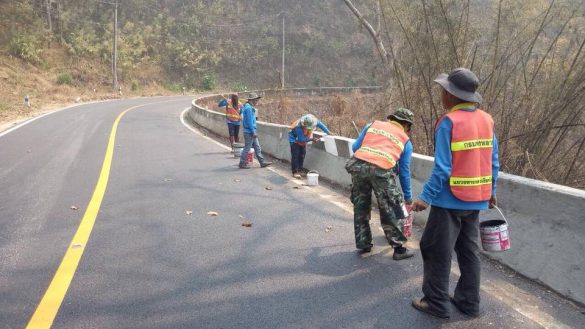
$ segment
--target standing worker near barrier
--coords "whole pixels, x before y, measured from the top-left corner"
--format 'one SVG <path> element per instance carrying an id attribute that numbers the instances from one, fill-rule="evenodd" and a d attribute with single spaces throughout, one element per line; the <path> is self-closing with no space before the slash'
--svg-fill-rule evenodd
<path id="1" fill-rule="evenodd" d="M 480 290 L 480 263 L 478 243 L 479 211 L 496 206 L 496 182 L 499 168 L 497 140 L 494 131 L 494 124 L 491 116 L 478 108 L 482 101 L 481 95 L 476 91 L 480 82 L 473 72 L 464 68 L 458 68 L 448 74 L 441 74 L 435 80 L 442 88 L 441 102 L 446 112 L 438 121 L 435 127 L 435 162 L 431 177 L 427 180 L 419 197 L 413 204 L 413 211 L 421 211 L 431 206 L 427 223 L 420 242 L 420 248 L 424 264 L 424 274 L 422 290 L 425 297 L 414 299 L 412 304 L 416 309 L 440 318 L 448 318 L 450 314 L 450 302 L 461 312 L 470 316 L 479 316 Z M 449 279 L 451 267 L 451 255 L 454 248 L 456 253 L 461 274 L 453 296 L 449 296 Z"/>
<path id="2" fill-rule="evenodd" d="M 291 168 L 293 177 L 300 179 L 301 175 L 305 175 L 307 171 L 303 166 L 306 153 L 306 146 L 308 142 L 315 141 L 319 141 L 319 138 L 313 137 L 313 131 L 317 128 L 321 129 L 324 132 L 329 135 L 330 133 L 328 128 L 312 114 L 305 114 L 299 119 L 292 123 L 289 127 L 289 141 L 291 149 Z"/>
<path id="3" fill-rule="evenodd" d="M 374 191 L 379 206 L 381 224 L 389 244 L 394 248 L 393 259 L 398 260 L 412 257 L 414 253 L 402 245 L 408 240 L 403 233 L 403 224 L 402 219 L 406 217 L 403 207 L 404 198 L 407 204 L 412 204 L 412 199 L 410 177 L 410 162 L 413 150 L 408 134 L 414 121 L 414 115 L 409 109 L 401 108 L 387 117 L 388 121 L 374 121 L 371 125 L 366 125 L 352 146 L 355 156 L 346 163 L 346 169 L 352 177 L 351 200 L 354 206 L 354 224 L 356 247 L 364 252 L 370 252 L 372 247 L 372 235 L 369 223 L 371 210 L 372 190 Z M 397 172 L 399 176 L 404 197 L 395 181 Z"/>
<path id="4" fill-rule="evenodd" d="M 240 117 L 241 105 L 237 94 L 231 94 L 229 100 L 223 98 L 218 104 L 219 107 L 225 107 L 225 112 L 226 116 L 225 121 L 227 123 L 229 136 L 230 145 L 231 145 L 233 149 L 233 143 L 239 143 L 239 132 L 241 116 Z"/>
<path id="5" fill-rule="evenodd" d="M 247 162 L 247 154 L 253 146 L 257 158 L 262 168 L 269 166 L 273 163 L 265 160 L 261 152 L 261 147 L 258 140 L 256 121 L 256 107 L 261 97 L 254 93 L 250 93 L 247 98 L 248 101 L 245 104 L 242 109 L 242 120 L 244 139 L 244 147 L 241 153 L 239 165 L 239 169 L 249 169 L 251 168 Z"/>

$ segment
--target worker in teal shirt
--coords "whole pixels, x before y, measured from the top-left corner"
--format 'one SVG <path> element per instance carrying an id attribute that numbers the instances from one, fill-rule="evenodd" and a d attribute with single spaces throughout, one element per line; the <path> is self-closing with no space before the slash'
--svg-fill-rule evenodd
<path id="1" fill-rule="evenodd" d="M 300 179 L 304 175 L 308 172 L 306 170 L 303 166 L 306 153 L 306 146 L 308 142 L 320 140 L 317 138 L 313 137 L 313 132 L 317 127 L 327 134 L 331 134 L 328 128 L 312 114 L 305 114 L 299 119 L 292 123 L 289 127 L 289 140 L 291 151 L 291 168 L 293 177 Z"/>

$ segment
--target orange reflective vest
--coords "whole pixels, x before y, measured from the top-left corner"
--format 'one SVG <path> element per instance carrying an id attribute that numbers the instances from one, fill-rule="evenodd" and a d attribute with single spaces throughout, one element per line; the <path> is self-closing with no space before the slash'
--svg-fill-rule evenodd
<path id="1" fill-rule="evenodd" d="M 294 131 L 297 127 L 301 127 L 303 134 L 306 137 L 304 138 L 310 139 L 312 135 L 312 130 L 307 129 L 307 127 L 304 127 L 300 125 L 300 119 L 298 119 L 295 121 L 290 125 L 289 126 L 289 131 L 293 132 L 293 135 L 294 133 L 296 138 L 296 134 Z M 305 146 L 307 144 L 306 142 L 302 142 L 297 140 L 296 143 L 301 146 Z"/>
<path id="2" fill-rule="evenodd" d="M 452 167 L 449 182 L 451 191 L 455 197 L 463 201 L 474 202 L 490 200 L 492 191 L 492 153 L 494 133 L 494 122 L 490 115 L 479 109 L 472 111 L 460 110 L 464 108 L 475 108 L 475 104 L 465 103 L 455 107 L 446 115 L 452 122 L 451 143 L 450 147 L 452 154 Z"/>
<path id="3" fill-rule="evenodd" d="M 368 129 L 365 135 L 360 148 L 354 154 L 355 157 L 384 169 L 388 170 L 394 167 L 400 158 L 405 145 L 409 138 L 401 125 L 395 122 L 375 121 Z"/>
<path id="4" fill-rule="evenodd" d="M 228 120 L 235 121 L 240 121 L 241 117 L 240 114 L 240 104 L 238 104 L 238 108 L 236 110 L 231 103 L 232 102 L 228 102 L 228 104 L 226 107 L 226 116 Z"/>

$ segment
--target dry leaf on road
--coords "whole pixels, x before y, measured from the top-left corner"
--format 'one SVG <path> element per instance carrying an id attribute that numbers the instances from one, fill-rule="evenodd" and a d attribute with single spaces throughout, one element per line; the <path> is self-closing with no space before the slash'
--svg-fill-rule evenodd
<path id="1" fill-rule="evenodd" d="M 272 190 L 272 187 L 266 186 L 268 187 L 265 187 L 266 190 Z"/>
<path id="2" fill-rule="evenodd" d="M 232 181 L 237 182 L 241 182 L 241 180 L 239 179 L 235 179 Z"/>
<path id="3" fill-rule="evenodd" d="M 217 216 L 219 215 L 218 212 L 213 211 L 209 211 L 208 213 L 207 211 L 207 215 L 212 216 Z"/>
<path id="4" fill-rule="evenodd" d="M 241 224 L 241 226 L 248 227 L 252 227 L 252 223 L 250 222 L 245 222 Z"/>
<path id="5" fill-rule="evenodd" d="M 78 207 L 73 205 L 69 208 L 72 210 L 78 210 Z"/>
<path id="6" fill-rule="evenodd" d="M 191 210 L 187 210 L 185 211 L 187 215 L 192 215 L 193 212 Z"/>
<path id="7" fill-rule="evenodd" d="M 333 226 L 330 225 L 326 227 L 325 232 L 329 232 L 333 230 Z"/>

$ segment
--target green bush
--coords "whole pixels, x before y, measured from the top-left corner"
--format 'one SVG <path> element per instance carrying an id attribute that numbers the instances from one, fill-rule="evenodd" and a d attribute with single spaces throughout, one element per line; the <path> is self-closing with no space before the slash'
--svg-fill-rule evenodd
<path id="1" fill-rule="evenodd" d="M 202 84 L 202 88 L 205 90 L 212 90 L 215 88 L 216 84 L 216 80 L 214 76 L 210 74 L 205 74 L 203 77 Z"/>
<path id="2" fill-rule="evenodd" d="M 63 73 L 57 76 L 57 84 L 62 85 L 71 85 L 73 82 L 73 77 L 68 73 Z"/>
<path id="3" fill-rule="evenodd" d="M 40 63 L 40 59 L 39 55 L 41 51 L 40 46 L 40 42 L 38 38 L 32 34 L 22 33 L 14 34 L 8 44 L 8 52 L 12 55 L 32 63 Z"/>
<path id="4" fill-rule="evenodd" d="M 241 82 L 239 82 L 237 83 L 232 85 L 231 89 L 232 91 L 241 92 L 248 91 L 249 89 L 247 85 Z"/>
<path id="5" fill-rule="evenodd" d="M 139 85 L 137 81 L 135 80 L 133 80 L 131 84 L 131 91 L 137 91 L 139 89 Z"/>
<path id="6" fill-rule="evenodd" d="M 170 91 L 175 92 L 180 92 L 182 87 L 182 84 L 177 82 L 165 81 L 163 81 L 162 84 L 164 88 Z"/>

